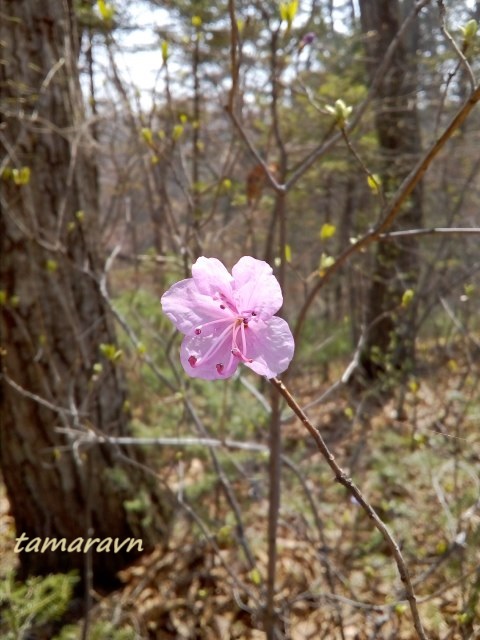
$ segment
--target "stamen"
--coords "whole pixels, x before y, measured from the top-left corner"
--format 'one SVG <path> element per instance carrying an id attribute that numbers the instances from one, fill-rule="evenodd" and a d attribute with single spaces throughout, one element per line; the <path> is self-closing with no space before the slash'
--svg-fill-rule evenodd
<path id="1" fill-rule="evenodd" d="M 224 369 L 224 365 L 222 363 L 218 363 L 217 365 L 216 363 L 216 369 L 218 373 L 218 374 L 222 374 Z"/>
<path id="2" fill-rule="evenodd" d="M 243 322 L 239 322 L 239 324 L 234 327 L 231 354 L 239 359 L 244 362 L 249 363 L 253 362 L 253 360 L 246 357 L 245 353 L 246 351 L 246 342 L 244 330 L 244 326 Z M 242 339 L 242 348 L 240 348 L 237 342 L 237 338 L 239 331 Z"/>
<path id="3" fill-rule="evenodd" d="M 213 326 L 219 324 L 231 323 L 232 322 L 232 318 L 227 318 L 222 319 L 210 321 L 196 328 L 194 332 L 196 335 L 200 335 L 205 328 L 211 326 Z"/>
<path id="4" fill-rule="evenodd" d="M 189 364 L 193 367 L 194 367 L 197 361 L 197 358 L 195 356 L 191 355 L 188 359 Z"/>
<path id="5" fill-rule="evenodd" d="M 230 321 L 228 325 L 219 336 L 215 338 L 214 342 L 204 355 L 201 357 L 201 361 L 206 361 L 216 353 L 222 346 L 232 329 Z"/>

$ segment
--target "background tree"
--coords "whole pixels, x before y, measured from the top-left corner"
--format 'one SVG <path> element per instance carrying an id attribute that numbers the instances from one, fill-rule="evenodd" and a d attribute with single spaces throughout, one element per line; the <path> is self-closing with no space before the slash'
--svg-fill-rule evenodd
<path id="1" fill-rule="evenodd" d="M 388 367 L 408 371 L 413 369 L 415 335 L 415 302 L 405 309 L 401 307 L 403 293 L 407 290 L 415 291 L 418 280 L 419 266 L 415 242 L 398 240 L 379 244 L 376 250 L 372 272 L 372 279 L 366 307 L 366 337 L 362 358 L 362 368 L 368 378 L 374 378 Z M 422 147 L 419 117 L 417 107 L 417 81 L 416 56 L 419 49 L 419 21 L 415 20 L 395 50 L 389 68 L 382 79 L 376 96 L 375 123 L 379 145 L 379 181 L 387 199 L 393 194 L 419 157 Z M 384 1 L 376 2 L 361 0 L 360 5 L 362 29 L 365 39 L 367 69 L 371 80 L 397 35 L 403 20 L 401 15 L 407 16 L 414 7 L 414 2 Z M 404 207 L 401 218 L 395 227 L 418 228 L 422 225 L 423 216 L 422 185 L 416 187 Z"/>
<path id="2" fill-rule="evenodd" d="M 102 272 L 98 241 L 97 175 L 95 163 L 95 143 L 84 115 L 77 64 L 80 37 L 72 0 L 36 2 L 24 0 L 4 2 L 1 21 L 2 62 L 0 73 L 2 128 L 3 173 L 0 223 L 2 302 L 0 318 L 2 345 L 0 463 L 18 535 L 25 533 L 29 538 L 126 537 L 140 538 L 146 550 L 165 536 L 169 509 L 165 500 L 138 466 L 124 466 L 120 459 L 126 454 L 137 463 L 141 459 L 125 448 L 100 447 L 71 449 L 73 431 L 88 428 L 110 435 L 126 435 L 129 429 L 126 389 L 113 327 L 100 287 Z M 82 553 L 20 553 L 22 574 L 84 569 Z M 115 572 L 133 559 L 134 553 L 95 553 L 92 557 L 95 581 L 113 582 Z"/>

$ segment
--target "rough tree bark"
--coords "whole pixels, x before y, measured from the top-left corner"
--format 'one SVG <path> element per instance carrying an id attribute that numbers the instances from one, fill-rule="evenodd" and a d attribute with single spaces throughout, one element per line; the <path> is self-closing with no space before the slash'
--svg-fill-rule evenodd
<path id="1" fill-rule="evenodd" d="M 79 39 L 72 0 L 4 0 L 0 20 L 1 63 L 0 68 L 0 111 L 4 125 L 0 129 L 3 165 L 0 223 L 0 320 L 2 365 L 0 383 L 0 464 L 17 530 L 30 538 L 138 538 L 148 550 L 165 535 L 170 512 L 169 500 L 155 488 L 139 466 L 125 465 L 118 453 L 140 461 L 135 452 L 103 445 L 75 450 L 68 435 L 58 432 L 57 427 L 95 427 L 111 435 L 129 435 L 125 384 L 119 364 L 100 355 L 100 344 L 115 344 L 114 330 L 98 286 L 97 189 L 93 147 L 82 105 L 77 64 Z M 83 569 L 84 553 L 20 552 L 21 575 Z M 125 548 L 117 553 L 92 553 L 95 582 L 112 583 L 115 572 L 133 560 L 139 549 L 127 552 Z M 94 368 L 95 362 L 104 366 L 101 372 Z"/>
<path id="2" fill-rule="evenodd" d="M 414 362 L 415 300 L 406 308 L 401 308 L 402 295 L 406 289 L 415 289 L 418 276 L 418 263 L 415 243 L 406 241 L 379 243 L 374 260 L 373 278 L 368 298 L 365 322 L 368 331 L 362 356 L 363 370 L 368 379 L 374 379 L 391 368 L 405 372 L 412 368 Z M 379 145 L 382 186 L 387 197 L 392 194 L 403 179 L 409 172 L 417 159 L 421 150 L 420 126 L 418 117 L 416 93 L 417 79 L 415 53 L 418 47 L 418 20 L 396 49 L 392 62 L 379 89 L 375 122 Z M 401 8 L 399 0 L 360 0 L 362 30 L 365 36 L 368 73 L 373 76 L 401 25 Z M 422 225 L 422 189 L 419 185 L 414 191 L 405 206 L 396 228 L 416 228 Z M 412 0 L 405 0 L 403 8 L 407 10 L 412 6 Z"/>

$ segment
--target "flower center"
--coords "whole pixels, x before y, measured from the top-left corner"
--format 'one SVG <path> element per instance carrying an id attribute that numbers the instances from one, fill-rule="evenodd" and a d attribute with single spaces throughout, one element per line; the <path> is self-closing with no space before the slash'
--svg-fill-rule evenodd
<path id="1" fill-rule="evenodd" d="M 240 316 L 235 309 L 235 315 L 228 315 L 227 317 L 205 323 L 195 329 L 195 335 L 201 335 L 205 328 L 228 324 L 219 334 L 211 336 L 212 343 L 205 353 L 199 357 L 193 355 L 189 356 L 188 361 L 191 367 L 195 367 L 206 363 L 210 360 L 219 375 L 223 374 L 225 370 L 230 370 L 234 358 L 238 358 L 241 362 L 250 363 L 254 361 L 246 356 L 247 348 L 246 332 L 250 320 L 257 315 L 254 311 L 248 311 Z M 230 356 L 227 364 L 221 362 L 215 357 L 229 339 L 231 336 Z M 222 310 L 226 308 L 223 303 L 219 306 Z M 229 311 L 234 311 L 231 305 L 228 305 Z"/>

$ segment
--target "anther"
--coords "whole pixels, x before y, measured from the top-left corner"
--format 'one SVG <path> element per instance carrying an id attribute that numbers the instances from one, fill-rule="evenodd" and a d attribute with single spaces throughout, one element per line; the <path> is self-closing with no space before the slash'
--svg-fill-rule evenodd
<path id="1" fill-rule="evenodd" d="M 218 363 L 217 365 L 216 363 L 216 369 L 218 373 L 218 374 L 222 374 L 224 369 L 224 365 L 222 363 Z"/>
<path id="2" fill-rule="evenodd" d="M 196 335 L 200 335 L 201 334 L 201 330 L 202 329 L 199 328 L 195 329 L 195 333 Z"/>
<path id="3" fill-rule="evenodd" d="M 194 367 L 197 361 L 197 358 L 195 356 L 191 355 L 188 359 L 189 364 L 193 367 Z"/>

